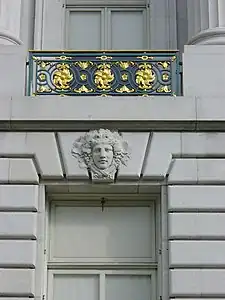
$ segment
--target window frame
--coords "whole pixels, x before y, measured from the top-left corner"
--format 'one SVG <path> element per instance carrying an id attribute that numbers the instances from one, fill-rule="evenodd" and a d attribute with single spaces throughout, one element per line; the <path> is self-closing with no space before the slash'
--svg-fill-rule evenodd
<path id="1" fill-rule="evenodd" d="M 154 300 L 161 295 L 161 288 L 162 290 L 164 264 L 161 249 L 162 249 L 163 235 L 161 227 L 162 217 L 161 198 L 160 194 L 148 195 L 150 194 L 121 194 L 108 194 L 104 195 L 100 194 L 93 194 L 89 195 L 81 194 L 73 195 L 72 198 L 62 194 L 58 197 L 48 197 L 46 204 L 45 225 L 46 229 L 45 244 L 45 270 L 44 289 L 47 296 L 47 300 L 53 300 L 51 288 L 53 274 L 83 274 L 87 272 L 86 274 L 92 274 L 97 270 L 103 273 L 107 271 L 119 272 L 126 272 L 126 274 L 139 274 L 152 274 L 151 280 L 152 286 L 152 295 Z M 108 203 L 109 206 L 113 205 L 117 207 L 125 205 L 132 206 L 144 206 L 142 205 L 148 203 L 154 204 L 154 216 L 153 221 L 155 224 L 154 233 L 155 245 L 155 261 L 149 263 L 127 264 L 122 263 L 113 265 L 113 264 L 102 263 L 92 264 L 83 264 L 67 262 L 58 262 L 50 260 L 49 250 L 50 250 L 51 220 L 51 210 L 50 208 L 53 203 L 59 203 L 62 205 L 71 204 L 72 201 L 77 206 L 96 206 L 96 200 L 103 196 L 109 200 Z"/>
<path id="2" fill-rule="evenodd" d="M 89 269 L 84 270 L 80 269 L 82 270 L 48 270 L 48 284 L 47 299 L 49 300 L 53 300 L 54 288 L 54 276 L 61 275 L 98 275 L 99 277 L 99 300 L 106 300 L 106 286 L 105 282 L 107 274 L 108 275 L 129 275 L 144 276 L 148 276 L 150 277 L 151 287 L 151 298 L 152 300 L 156 299 L 157 292 L 156 283 L 156 274 L 157 270 L 147 270 L 149 271 L 143 270 L 87 270 Z"/>
<path id="3" fill-rule="evenodd" d="M 138 4 L 134 5 L 134 1 L 128 1 L 122 5 L 116 4 L 110 4 L 110 5 L 106 3 L 105 5 L 99 4 L 93 4 L 93 6 L 85 5 L 85 0 L 83 5 L 66 5 L 65 10 L 65 16 L 64 37 L 64 41 L 65 49 L 69 49 L 69 19 L 71 12 L 75 11 L 76 12 L 86 12 L 97 11 L 101 12 L 101 30 L 100 34 L 101 44 L 101 49 L 93 49 L 96 50 L 112 50 L 112 45 L 111 22 L 110 24 L 111 16 L 111 11 L 139 11 L 143 13 L 143 24 L 144 30 L 143 35 L 145 44 L 141 50 L 146 49 L 150 49 L 150 9 L 148 5 Z M 136 48 L 131 50 L 137 50 Z M 86 50 L 85 48 L 81 50 Z M 119 50 L 124 50 L 123 48 Z"/>
<path id="4" fill-rule="evenodd" d="M 112 12 L 116 12 L 116 11 L 120 12 L 135 11 L 142 12 L 143 16 L 143 26 L 144 30 L 143 35 L 143 40 L 145 44 L 144 44 L 142 49 L 141 48 L 138 50 L 148 49 L 150 48 L 150 35 L 149 16 L 149 10 L 144 6 L 130 7 L 132 6 L 120 7 L 115 7 L 111 6 L 113 7 L 109 7 L 106 13 L 107 33 L 108 38 L 106 40 L 107 45 L 107 49 L 112 49 L 112 32 L 110 27 L 111 27 Z M 138 49 L 131 49 L 133 50 L 137 50 Z M 123 50 L 125 49 L 121 49 L 119 50 Z"/>
<path id="5" fill-rule="evenodd" d="M 55 237 L 54 231 L 55 225 L 55 217 L 54 213 L 57 206 L 80 207 L 98 207 L 101 209 L 100 200 L 93 200 L 91 201 L 87 199 L 86 201 L 78 201 L 80 200 L 72 201 L 52 201 L 50 207 L 49 230 L 49 235 L 48 248 L 49 248 L 48 255 L 48 262 L 51 264 L 68 265 L 66 264 L 73 265 L 79 264 L 82 265 L 93 265 L 97 266 L 106 264 L 107 265 L 119 264 L 125 264 L 130 265 L 134 264 L 141 265 L 145 265 L 156 264 L 156 210 L 154 201 L 138 200 L 140 201 L 123 201 L 125 200 L 117 201 L 107 201 L 104 206 L 107 207 L 149 207 L 150 209 L 151 237 L 151 256 L 147 259 L 143 258 L 138 261 L 138 259 L 131 261 L 131 258 L 120 258 L 122 259 L 110 258 L 102 258 L 96 259 L 95 262 L 91 262 L 83 263 L 83 258 L 65 258 L 55 257 L 54 254 L 52 245 L 54 245 Z"/>
<path id="6" fill-rule="evenodd" d="M 104 44 L 106 33 L 105 26 L 104 13 L 105 9 L 102 7 L 74 7 L 67 10 L 66 8 L 65 24 L 64 29 L 65 27 L 64 37 L 64 41 L 65 49 L 70 49 L 69 46 L 69 19 L 71 12 L 94 12 L 92 11 L 100 12 L 101 16 L 101 20 L 100 21 L 101 25 L 100 34 L 100 39 L 101 49 L 99 49 L 100 50 L 104 49 Z M 102 23 L 103 21 L 104 25 L 102 27 Z M 83 49 L 81 50 L 85 50 L 87 49 Z"/>

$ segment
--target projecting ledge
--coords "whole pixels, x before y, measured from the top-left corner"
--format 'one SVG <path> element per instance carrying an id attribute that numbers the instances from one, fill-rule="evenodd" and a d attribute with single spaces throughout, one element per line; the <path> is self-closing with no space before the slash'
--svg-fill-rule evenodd
<path id="1" fill-rule="evenodd" d="M 12 110 L 11 119 L 12 121 L 33 120 L 51 121 L 55 120 L 66 121 L 94 121 L 101 120 L 106 121 L 110 120 L 117 121 L 158 121 L 162 120 L 177 121 L 183 120 L 190 121 L 195 120 L 196 116 L 195 107 L 195 97 L 170 97 L 162 96 L 152 97 L 130 96 L 112 96 L 108 97 L 94 96 L 88 96 L 84 97 L 80 96 L 73 97 L 47 96 L 38 96 L 36 97 L 24 97 L 22 98 L 12 97 Z"/>
<path id="2" fill-rule="evenodd" d="M 127 96 L 113 96 L 109 97 L 91 96 L 82 97 L 78 96 L 74 97 L 46 96 L 41 96 L 31 97 L 25 96 L 23 97 L 12 97 L 12 99 L 0 99 L 0 103 L 1 107 L 5 108 L 5 113 L 0 113 L 0 129 L 19 130 L 84 130 L 97 126 L 129 130 L 159 130 L 183 129 L 192 130 L 196 127 L 192 123 L 196 121 L 196 101 L 194 97 L 181 97 L 159 96 L 155 97 Z"/>
<path id="3" fill-rule="evenodd" d="M 63 97 L 57 96 L 17 97 L 15 96 L 11 98 L 0 98 L 1 109 L 0 118 L 0 130 L 24 130 L 29 131 L 36 130 L 40 131 L 45 130 L 56 130 L 60 131 L 69 130 L 88 130 L 93 127 L 106 127 L 112 129 L 139 131 L 146 130 L 176 131 L 185 130 L 191 131 L 202 130 L 221 130 L 223 122 L 225 124 L 225 103 L 223 97 L 181 97 L 159 96 L 155 97 L 125 96 L 119 96 L 103 97 L 95 96 L 77 97 L 67 96 Z"/>

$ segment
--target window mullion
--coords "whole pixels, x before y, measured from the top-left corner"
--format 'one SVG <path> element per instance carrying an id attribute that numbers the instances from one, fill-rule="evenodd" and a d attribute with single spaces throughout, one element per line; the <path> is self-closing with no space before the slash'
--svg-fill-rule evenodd
<path id="1" fill-rule="evenodd" d="M 150 0 L 147 0 L 146 3 L 146 8 L 145 21 L 145 25 L 144 27 L 146 31 L 145 33 L 146 39 L 147 40 L 146 42 L 147 46 L 146 44 L 147 49 L 150 49 L 150 39 L 151 41 L 150 36 L 150 19 L 151 9 Z"/>
<path id="2" fill-rule="evenodd" d="M 105 290 L 106 292 L 106 287 L 105 283 L 106 279 L 105 276 L 105 272 L 101 272 L 100 274 L 99 287 L 99 300 L 105 300 L 106 293 Z"/>
<path id="3" fill-rule="evenodd" d="M 109 35 L 109 31 L 108 16 L 108 9 L 106 6 L 104 9 L 104 30 L 105 28 L 104 35 L 104 50 L 109 49 L 109 41 L 108 43 Z"/>

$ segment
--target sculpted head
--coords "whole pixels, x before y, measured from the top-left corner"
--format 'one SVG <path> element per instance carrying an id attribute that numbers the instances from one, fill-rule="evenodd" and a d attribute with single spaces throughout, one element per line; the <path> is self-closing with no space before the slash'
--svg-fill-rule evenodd
<path id="1" fill-rule="evenodd" d="M 113 149 L 112 145 L 103 142 L 99 142 L 101 143 L 94 145 L 92 151 L 92 155 L 93 161 L 97 168 L 101 169 L 105 169 L 111 166 L 111 165 L 113 161 Z"/>
<path id="2" fill-rule="evenodd" d="M 83 136 L 76 140 L 73 146 L 72 151 L 72 155 L 78 159 L 81 167 L 85 167 L 85 166 L 96 174 L 99 174 L 107 176 L 107 174 L 114 172 L 118 169 L 121 164 L 125 165 L 129 157 L 128 148 L 127 144 L 122 137 L 118 132 L 114 132 L 107 129 L 100 129 L 88 132 Z"/>

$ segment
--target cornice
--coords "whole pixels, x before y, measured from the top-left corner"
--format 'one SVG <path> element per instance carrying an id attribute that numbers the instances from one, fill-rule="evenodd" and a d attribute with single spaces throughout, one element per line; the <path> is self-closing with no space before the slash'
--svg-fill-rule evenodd
<path id="1" fill-rule="evenodd" d="M 0 100 L 1 109 L 0 114 L 0 131 L 85 131 L 98 128 L 118 129 L 118 130 L 135 132 L 142 131 L 203 131 L 225 131 L 225 102 L 223 97 L 166 97 L 103 97 L 65 97 L 53 96 L 27 97 L 1 97 Z"/>

